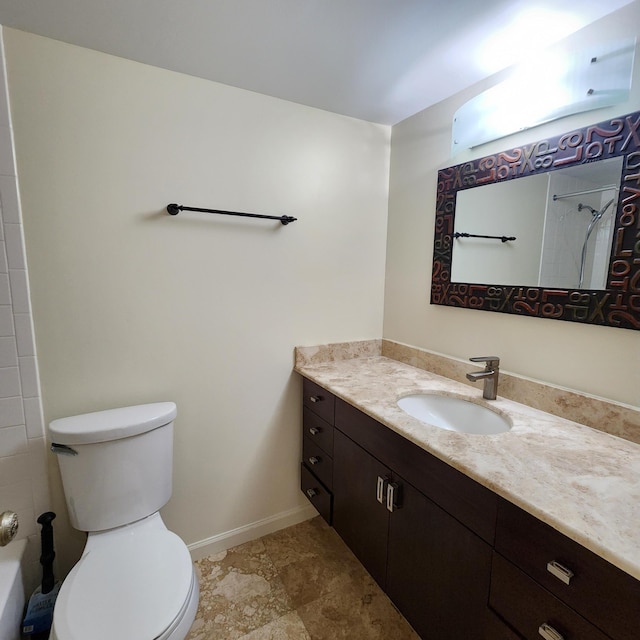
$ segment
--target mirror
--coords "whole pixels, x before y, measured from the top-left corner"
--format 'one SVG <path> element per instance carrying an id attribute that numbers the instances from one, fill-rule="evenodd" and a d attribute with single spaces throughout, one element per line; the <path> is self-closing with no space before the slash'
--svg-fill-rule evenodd
<path id="1" fill-rule="evenodd" d="M 640 111 L 568 133 L 441 170 L 438 175 L 431 303 L 640 330 Z"/>
<path id="2" fill-rule="evenodd" d="M 609 263 L 615 210 L 613 203 L 618 197 L 623 158 L 619 157 L 560 170 L 528 176 L 516 181 L 499 182 L 461 191 L 457 194 L 452 253 L 451 280 L 455 282 L 482 283 L 489 282 L 504 285 L 521 285 L 551 288 L 605 289 Z"/>

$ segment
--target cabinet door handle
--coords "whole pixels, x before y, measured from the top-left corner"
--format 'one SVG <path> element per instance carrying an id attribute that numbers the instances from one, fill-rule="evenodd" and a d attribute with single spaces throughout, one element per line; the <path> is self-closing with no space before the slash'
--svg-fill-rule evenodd
<path id="1" fill-rule="evenodd" d="M 321 459 L 315 456 L 312 456 L 308 458 L 308 462 L 312 465 L 315 465 L 321 462 Z"/>
<path id="2" fill-rule="evenodd" d="M 547 571 L 553 575 L 567 585 L 569 585 L 572 577 L 574 576 L 574 573 L 569 569 L 556 561 L 551 561 L 547 563 Z"/>
<path id="3" fill-rule="evenodd" d="M 310 396 L 309 398 L 310 402 L 315 403 L 322 401 L 322 396 Z"/>
<path id="4" fill-rule="evenodd" d="M 309 433 L 314 436 L 319 434 L 321 430 L 315 427 L 311 427 L 310 429 L 309 427 Z"/>
<path id="5" fill-rule="evenodd" d="M 309 490 L 308 488 L 305 492 L 309 499 L 311 499 L 317 495 L 317 491 L 315 489 L 311 488 Z"/>
<path id="6" fill-rule="evenodd" d="M 393 512 L 401 507 L 400 500 L 400 487 L 397 483 L 391 482 L 387 486 L 387 493 L 386 506 L 388 511 Z"/>
<path id="7" fill-rule="evenodd" d="M 385 494 L 388 482 L 388 478 L 384 477 L 378 476 L 377 480 L 376 497 L 377 501 L 381 504 L 385 504 L 385 498 L 386 500 Z"/>
<path id="8" fill-rule="evenodd" d="M 540 625 L 538 631 L 539 635 L 546 640 L 564 640 L 564 636 L 555 629 L 550 625 L 546 623 Z"/>

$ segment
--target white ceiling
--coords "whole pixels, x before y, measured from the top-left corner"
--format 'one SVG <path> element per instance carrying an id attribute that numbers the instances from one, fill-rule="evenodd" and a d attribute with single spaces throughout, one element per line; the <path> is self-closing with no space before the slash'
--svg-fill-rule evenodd
<path id="1" fill-rule="evenodd" d="M 0 0 L 0 24 L 114 55 L 370 121 L 391 125 L 477 82 L 627 4 L 634 0 Z"/>

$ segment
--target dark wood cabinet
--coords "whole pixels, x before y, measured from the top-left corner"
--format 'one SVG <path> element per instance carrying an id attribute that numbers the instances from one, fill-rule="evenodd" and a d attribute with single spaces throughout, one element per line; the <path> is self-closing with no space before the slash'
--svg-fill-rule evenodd
<path id="1" fill-rule="evenodd" d="M 640 640 L 640 582 L 506 500 L 311 381 L 304 380 L 302 489 L 318 510 L 335 529 L 424 640 Z"/>
<path id="2" fill-rule="evenodd" d="M 302 463 L 301 468 L 301 489 L 305 495 L 310 501 L 322 517 L 329 523 L 331 523 L 332 511 L 332 494 Z"/>
<path id="3" fill-rule="evenodd" d="M 303 436 L 301 478 L 301 489 L 320 514 L 328 523 L 332 525 L 333 509 L 333 495 L 332 490 L 333 480 L 334 417 L 335 399 L 334 395 L 307 379 L 303 379 Z"/>
<path id="4" fill-rule="evenodd" d="M 401 475 L 408 482 L 424 495 L 440 505 L 443 509 L 486 541 L 493 545 L 497 507 L 497 496 L 492 492 L 467 476 L 346 402 L 338 398 L 335 402 L 335 426 L 384 464 Z"/>
<path id="5" fill-rule="evenodd" d="M 319 446 L 315 440 L 304 436 L 303 441 L 303 464 L 331 491 L 333 484 L 333 458 L 327 451 Z"/>
<path id="6" fill-rule="evenodd" d="M 320 386 L 308 379 L 304 379 L 303 384 L 303 405 L 311 410 L 327 423 L 332 425 L 334 422 L 335 396 Z"/>
<path id="7" fill-rule="evenodd" d="M 389 512 L 385 505 L 377 501 L 376 492 L 379 478 L 390 478 L 390 471 L 376 459 L 338 430 L 334 435 L 334 503 L 333 526 L 363 565 L 383 589 L 385 585 Z"/>
<path id="8" fill-rule="evenodd" d="M 452 492 L 459 491 L 461 503 L 468 504 L 468 491 L 475 495 L 477 484 L 454 470 L 453 486 L 447 483 L 446 492 L 441 489 L 442 478 L 437 471 L 442 463 L 426 452 L 341 400 L 337 398 L 334 437 L 333 482 L 334 504 L 333 526 L 422 638 L 444 640 L 479 640 L 484 638 L 484 618 L 488 600 L 491 563 L 491 546 L 435 502 L 439 495 L 446 504 L 452 502 Z M 408 470 L 433 496 L 428 498 L 401 474 Z M 455 510 L 469 521 L 476 521 L 476 506 L 473 502 L 469 513 L 457 503 Z M 481 517 L 483 531 L 491 538 L 494 523 Z M 490 519 L 495 512 L 495 495 L 479 493 L 488 498 Z"/>
<path id="9" fill-rule="evenodd" d="M 415 629 L 422 637 L 442 640 L 479 639 L 484 637 L 483 622 L 488 598 L 492 547 L 336 428 L 334 436 L 334 528 Z"/>
<path id="10" fill-rule="evenodd" d="M 485 631 L 485 640 L 522 640 L 522 636 L 518 634 L 490 609 L 487 609 L 485 613 L 484 625 Z"/>
<path id="11" fill-rule="evenodd" d="M 483 625 L 489 590 L 491 562 L 491 547 L 478 536 L 401 478 L 395 477 L 402 491 L 401 507 L 390 514 L 386 586 L 386 592 L 422 638 L 440 640 L 480 639 L 484 637 Z"/>
<path id="12" fill-rule="evenodd" d="M 541 586 L 498 553 L 494 553 L 493 560 L 490 606 L 527 640 L 540 640 L 541 637 L 550 640 L 610 640 L 607 636 L 583 617 Z"/>
<path id="13" fill-rule="evenodd" d="M 630 640 L 640 639 L 640 582 L 546 524 L 507 501 L 499 500 L 491 599 L 491 606 L 527 638 L 534 632 L 530 630 L 552 617 L 563 638 Z M 518 607 L 523 618 L 510 618 L 517 592 L 523 603 Z M 574 628 L 582 624 L 585 628 L 578 633 Z M 555 611 L 565 611 L 564 618 Z M 585 627 L 581 621 L 589 621 Z"/>

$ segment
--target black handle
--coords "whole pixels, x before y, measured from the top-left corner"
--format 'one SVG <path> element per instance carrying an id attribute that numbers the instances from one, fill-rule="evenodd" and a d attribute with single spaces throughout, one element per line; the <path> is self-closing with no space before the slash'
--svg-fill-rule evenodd
<path id="1" fill-rule="evenodd" d="M 49 593 L 53 588 L 55 583 L 53 571 L 53 562 L 55 557 L 53 533 L 52 521 L 56 518 L 56 514 L 52 512 L 45 512 L 38 517 L 37 521 L 41 526 L 41 550 L 40 563 L 43 568 L 43 576 L 41 590 L 43 594 Z"/>

